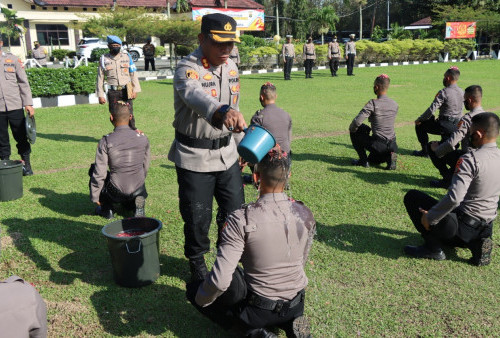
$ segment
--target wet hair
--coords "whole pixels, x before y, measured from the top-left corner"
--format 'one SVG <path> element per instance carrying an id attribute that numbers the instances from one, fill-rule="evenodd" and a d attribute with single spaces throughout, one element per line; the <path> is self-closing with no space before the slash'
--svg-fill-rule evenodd
<path id="1" fill-rule="evenodd" d="M 479 129 L 485 132 L 487 138 L 496 138 L 499 134 L 500 118 L 494 113 L 489 112 L 485 112 L 474 116 L 472 119 L 472 124 L 471 128 Z"/>
<path id="2" fill-rule="evenodd" d="M 128 121 L 130 116 L 130 111 L 129 104 L 122 101 L 118 101 L 114 106 L 112 114 L 113 118 L 116 122 L 121 122 Z"/>
<path id="3" fill-rule="evenodd" d="M 259 173 L 261 180 L 266 182 L 266 184 L 271 186 L 275 186 L 279 184 L 285 184 L 288 178 L 289 168 L 290 168 L 289 155 L 281 150 L 279 145 L 274 148 L 267 154 L 264 157 L 255 167 L 255 171 Z"/>
<path id="4" fill-rule="evenodd" d="M 265 99 L 276 99 L 276 87 L 271 82 L 267 82 L 261 86 L 260 93 Z"/>
<path id="5" fill-rule="evenodd" d="M 482 90 L 481 86 L 477 85 L 471 85 L 465 89 L 465 94 L 469 97 L 473 98 L 476 102 L 481 100 L 482 96 Z"/>
<path id="6" fill-rule="evenodd" d="M 451 77 L 453 81 L 458 81 L 460 76 L 460 71 L 457 66 L 452 66 L 445 72 L 445 76 L 449 76 Z"/>
<path id="7" fill-rule="evenodd" d="M 375 85 L 376 85 L 382 90 L 386 90 L 388 89 L 390 84 L 390 80 L 389 76 L 385 74 L 381 74 L 375 79 L 374 84 Z"/>

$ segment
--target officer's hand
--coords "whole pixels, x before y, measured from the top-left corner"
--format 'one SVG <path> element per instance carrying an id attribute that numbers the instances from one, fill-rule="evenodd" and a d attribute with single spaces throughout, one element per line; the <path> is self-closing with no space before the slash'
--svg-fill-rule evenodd
<path id="1" fill-rule="evenodd" d="M 137 93 L 136 92 L 132 92 L 129 98 L 131 99 L 135 99 L 137 97 Z"/>
<path id="2" fill-rule="evenodd" d="M 242 157 L 239 157 L 239 166 L 241 171 L 243 171 L 243 170 L 248 164 L 247 160 L 246 162 Z"/>
<path id="3" fill-rule="evenodd" d="M 417 120 L 415 120 L 415 125 L 420 125 L 421 123 L 421 121 Z"/>
<path id="4" fill-rule="evenodd" d="M 25 109 L 29 116 L 29 117 L 33 117 L 34 115 L 34 110 L 33 106 L 25 106 Z"/>
<path id="5" fill-rule="evenodd" d="M 144 134 L 144 132 L 142 130 L 136 129 L 136 131 L 138 134 L 143 136 Z"/>
<path id="6" fill-rule="evenodd" d="M 101 203 L 98 201 L 94 203 L 98 206 L 101 206 Z"/>
<path id="7" fill-rule="evenodd" d="M 430 143 L 430 147 L 433 152 L 435 152 L 439 146 L 439 142 L 435 141 L 433 141 Z"/>
<path id="8" fill-rule="evenodd" d="M 99 99 L 99 104 L 105 104 L 106 103 L 106 99 L 103 97 L 99 97 L 98 101 Z"/>
<path id="9" fill-rule="evenodd" d="M 240 112 L 233 109 L 230 109 L 226 115 L 225 116 L 223 123 L 228 129 L 229 130 L 238 133 L 243 131 L 247 126 L 243 116 Z"/>
<path id="10" fill-rule="evenodd" d="M 422 214 L 421 218 L 421 222 L 424 227 L 427 231 L 430 231 L 430 226 L 427 215 L 428 213 L 429 212 L 421 208 L 419 208 L 419 210 Z"/>

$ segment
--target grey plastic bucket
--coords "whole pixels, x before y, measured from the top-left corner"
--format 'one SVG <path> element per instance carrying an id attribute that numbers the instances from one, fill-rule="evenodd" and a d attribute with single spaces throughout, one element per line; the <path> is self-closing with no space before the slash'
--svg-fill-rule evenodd
<path id="1" fill-rule="evenodd" d="M 113 270 L 113 275 L 117 284 L 128 287 L 138 287 L 147 285 L 152 283 L 160 276 L 159 251 L 159 231 L 162 227 L 162 222 L 154 218 L 142 217 L 118 220 L 108 224 L 102 229 L 102 233 L 107 239 L 108 248 L 110 253 Z M 143 233 L 136 236 L 135 233 Z M 131 237 L 119 237 L 123 235 Z"/>
<path id="2" fill-rule="evenodd" d="M 5 160 L 1 160 L 0 163 L 0 201 L 5 201 L 14 200 L 23 197 L 23 190 L 22 161 Z"/>

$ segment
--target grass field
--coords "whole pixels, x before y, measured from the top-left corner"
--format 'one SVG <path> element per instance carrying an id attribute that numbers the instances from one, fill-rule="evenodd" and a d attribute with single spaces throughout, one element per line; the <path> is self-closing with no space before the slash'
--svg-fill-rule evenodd
<path id="1" fill-rule="evenodd" d="M 445 251 L 449 259 L 443 262 L 409 259 L 402 254 L 404 244 L 419 244 L 421 240 L 405 212 L 402 200 L 406 191 L 416 187 L 438 198 L 442 197 L 446 191 L 429 187 L 429 181 L 438 175 L 429 160 L 409 155 L 418 146 L 412 121 L 426 109 L 442 85 L 442 74 L 452 64 L 431 64 L 426 65 L 355 69 L 356 77 L 347 77 L 342 69 L 338 78 L 331 78 L 328 71 L 315 71 L 312 80 L 305 80 L 302 72 L 292 74 L 292 81 L 283 81 L 283 73 L 241 76 L 241 109 L 247 121 L 259 107 L 258 94 L 260 85 L 267 81 L 275 83 L 278 90 L 278 104 L 293 116 L 293 174 L 291 180 L 291 195 L 309 206 L 317 220 L 317 235 L 306 267 L 309 280 L 306 301 L 306 315 L 310 318 L 313 336 L 497 336 L 500 331 L 500 235 L 494 234 L 495 249 L 491 265 L 480 269 L 466 264 L 470 254 L 467 249 L 452 249 Z M 91 105 L 37 110 L 38 139 L 33 148 L 32 162 L 35 175 L 24 179 L 24 195 L 22 199 L 0 203 L 1 244 L 0 279 L 16 274 L 35 284 L 48 305 L 49 336 L 132 336 L 227 337 L 232 336 L 201 316 L 185 299 L 185 282 L 190 277 L 187 261 L 183 256 L 183 225 L 178 209 L 175 167 L 166 158 L 174 134 L 172 80 L 141 83 L 143 91 L 135 103 L 136 124 L 149 136 L 153 157 L 146 184 L 149 192 L 146 209 L 147 215 L 162 220 L 164 228 L 161 232 L 161 276 L 153 285 L 137 289 L 120 288 L 113 281 L 109 254 L 101 229 L 108 221 L 93 215 L 93 206 L 88 197 L 88 167 L 93 161 L 98 140 L 112 129 L 105 106 Z M 392 78 L 389 94 L 400 106 L 396 132 L 400 149 L 397 171 L 388 172 L 376 167 L 368 169 L 350 166 L 350 159 L 355 157 L 347 132 L 349 123 L 369 99 L 373 98 L 372 86 L 374 78 L 384 71 Z M 483 87 L 483 106 L 488 111 L 500 112 L 499 82 L 500 63 L 495 61 L 480 61 L 459 64 L 462 74 L 459 85 L 463 88 L 476 83 Z M 246 201 L 256 200 L 256 192 L 252 187 L 246 186 Z M 216 254 L 213 248 L 207 259 L 211 265 Z M 213 225 L 211 235 L 213 244 L 216 236 Z"/>

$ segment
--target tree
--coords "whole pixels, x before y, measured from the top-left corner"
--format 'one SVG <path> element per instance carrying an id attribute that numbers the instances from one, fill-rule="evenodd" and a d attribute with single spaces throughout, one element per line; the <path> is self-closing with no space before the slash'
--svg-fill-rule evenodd
<path id="1" fill-rule="evenodd" d="M 338 16 L 337 16 L 334 8 L 330 6 L 326 6 L 320 9 L 318 8 L 313 10 L 313 14 L 311 18 L 312 23 L 317 26 L 318 32 L 321 36 L 322 44 L 324 44 L 324 34 L 331 30 L 335 31 L 335 25 L 339 20 Z"/>
<path id="2" fill-rule="evenodd" d="M 350 0 L 359 7 L 360 22 L 359 35 L 359 39 L 362 39 L 362 22 L 363 24 L 362 15 L 362 6 L 366 5 L 367 4 L 367 0 Z"/>
<path id="3" fill-rule="evenodd" d="M 291 29 L 291 33 L 298 39 L 305 39 L 306 35 L 308 32 L 307 22 L 309 18 L 310 12 L 309 8 L 309 4 L 307 0 L 290 0 L 286 8 L 286 17 L 291 19 L 289 25 Z"/>
<path id="4" fill-rule="evenodd" d="M 187 0 L 177 0 L 176 2 L 175 9 L 177 13 L 183 13 L 189 11 L 189 5 Z"/>
<path id="5" fill-rule="evenodd" d="M 0 34 L 5 35 L 8 39 L 9 52 L 11 48 L 11 39 L 16 39 L 22 36 L 24 29 L 22 25 L 25 19 L 17 17 L 15 10 L 9 10 L 8 8 L 2 7 L 1 12 L 5 18 L 5 22 L 0 22 Z"/>
<path id="6" fill-rule="evenodd" d="M 193 50 L 197 42 L 198 35 L 201 29 L 199 21 L 185 20 L 157 20 L 155 23 L 155 36 L 159 37 L 163 43 L 170 43 L 174 45 L 176 50 L 178 50 L 178 46 L 185 46 Z"/>

